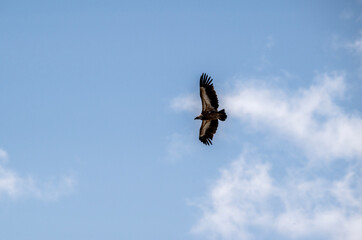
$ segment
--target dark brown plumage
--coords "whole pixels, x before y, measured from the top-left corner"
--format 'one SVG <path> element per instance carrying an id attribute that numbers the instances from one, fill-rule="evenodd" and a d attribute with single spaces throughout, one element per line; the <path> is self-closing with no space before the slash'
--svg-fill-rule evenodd
<path id="1" fill-rule="evenodd" d="M 203 73 L 200 78 L 200 96 L 202 104 L 202 111 L 200 115 L 195 118 L 202 120 L 202 124 L 200 128 L 199 139 L 202 142 L 207 145 L 212 144 L 213 135 L 215 134 L 218 126 L 218 120 L 225 121 L 227 117 L 224 109 L 219 111 L 217 110 L 219 106 L 217 95 L 215 91 L 212 83 L 213 79 L 209 76 L 207 74 Z"/>

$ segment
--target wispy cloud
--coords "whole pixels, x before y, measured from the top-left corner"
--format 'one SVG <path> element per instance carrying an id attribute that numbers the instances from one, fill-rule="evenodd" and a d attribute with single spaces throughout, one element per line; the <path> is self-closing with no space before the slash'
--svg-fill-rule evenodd
<path id="1" fill-rule="evenodd" d="M 340 15 L 340 18 L 345 20 L 349 20 L 353 18 L 354 16 L 354 14 L 352 10 L 350 9 L 345 9 L 347 10 L 343 10 Z"/>
<path id="2" fill-rule="evenodd" d="M 59 178 L 55 180 L 47 181 L 40 182 L 35 180 L 32 176 L 21 176 L 15 171 L 7 167 L 3 164 L 0 164 L 0 197 L 7 196 L 11 198 L 27 197 L 31 197 L 43 200 L 56 200 L 60 197 L 69 194 L 74 190 L 75 182 L 74 177 L 70 176 L 64 176 Z M 0 149 L 0 159 L 9 156 L 4 149 Z"/>
<path id="3" fill-rule="evenodd" d="M 356 113 L 347 113 L 335 103 L 337 99 L 344 95 L 345 87 L 345 76 L 342 74 L 333 73 L 331 74 L 321 74 L 316 77 L 317 84 L 312 86 L 307 89 L 301 89 L 292 95 L 277 89 L 272 89 L 265 87 L 254 87 L 246 86 L 239 89 L 225 98 L 226 102 L 226 106 L 230 115 L 238 118 L 244 122 L 259 126 L 265 126 L 273 132 L 286 137 L 294 142 L 305 150 L 310 157 L 327 160 L 339 158 L 350 158 L 362 156 L 362 118 Z"/>
<path id="4" fill-rule="evenodd" d="M 256 164 L 252 167 L 246 166 L 242 157 L 240 160 L 234 162 L 227 168 L 221 170 L 221 176 L 212 188 L 208 196 L 207 202 L 200 205 L 203 210 L 203 216 L 192 230 L 195 233 L 203 233 L 210 237 L 222 237 L 222 239 L 246 239 L 250 238 L 249 226 L 258 222 L 264 222 L 271 217 L 264 213 L 257 214 L 259 206 L 272 194 L 273 189 L 272 181 L 268 173 L 269 166 L 265 164 Z"/>
<path id="5" fill-rule="evenodd" d="M 278 236 L 283 236 L 289 238 L 304 238 L 323 237 L 327 239 L 346 240 L 358 240 L 362 234 L 361 226 L 362 222 L 362 195 L 359 190 L 362 182 L 361 175 L 351 170 L 347 172 L 343 178 L 333 181 L 318 178 L 307 180 L 293 175 L 289 175 L 281 181 L 272 177 L 270 173 L 271 165 L 264 163 L 255 164 L 256 160 L 249 156 L 242 156 L 228 167 L 221 170 L 221 176 L 212 187 L 207 197 L 207 201 L 200 203 L 203 212 L 202 216 L 192 230 L 195 233 L 204 235 L 208 238 L 215 239 L 252 239 L 263 234 L 272 232 Z"/>
<path id="6" fill-rule="evenodd" d="M 172 99 L 171 104 L 171 108 L 176 111 L 189 111 L 196 112 L 200 111 L 201 102 L 198 96 L 189 94 L 190 95 L 186 95 L 175 97 L 177 98 Z"/>
<path id="7" fill-rule="evenodd" d="M 184 134 L 176 133 L 167 138 L 167 142 L 168 141 L 166 152 L 166 161 L 172 163 L 176 162 L 180 160 L 184 157 L 190 154 L 193 150 L 194 149 L 193 144 L 190 143 L 190 139 L 191 137 L 192 136 Z"/>
<path id="8" fill-rule="evenodd" d="M 345 48 L 350 49 L 353 53 L 359 57 L 360 61 L 360 71 L 362 71 L 362 29 L 360 32 L 360 36 L 356 39 L 354 41 L 350 41 L 345 44 L 344 45 Z M 362 19 L 361 16 L 360 18 Z"/>
<path id="9" fill-rule="evenodd" d="M 356 53 L 361 54 L 362 54 L 362 30 L 360 36 L 360 37 L 352 42 L 346 44 L 347 47 L 355 51 Z"/>
<path id="10" fill-rule="evenodd" d="M 266 45 L 268 49 L 269 47 L 269 49 L 273 47 L 275 45 L 275 41 L 273 36 L 268 36 L 267 39 L 267 44 Z"/>
<path id="11" fill-rule="evenodd" d="M 7 162 L 8 160 L 8 155 L 6 151 L 0 148 L 0 162 Z"/>

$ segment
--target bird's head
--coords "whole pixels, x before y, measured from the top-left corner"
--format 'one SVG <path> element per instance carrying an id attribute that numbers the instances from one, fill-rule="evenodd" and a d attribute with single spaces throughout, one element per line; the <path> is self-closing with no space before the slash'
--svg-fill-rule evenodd
<path id="1" fill-rule="evenodd" d="M 194 121 L 195 120 L 198 120 L 196 119 L 202 120 L 203 116 L 201 113 L 199 116 L 195 117 Z"/>

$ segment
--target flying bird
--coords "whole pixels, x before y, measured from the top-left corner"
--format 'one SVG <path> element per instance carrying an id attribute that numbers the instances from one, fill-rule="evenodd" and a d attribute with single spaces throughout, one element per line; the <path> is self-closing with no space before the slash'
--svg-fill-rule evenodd
<path id="1" fill-rule="evenodd" d="M 198 119 L 203 120 L 201 125 L 199 135 L 199 140 L 206 145 L 212 145 L 213 136 L 216 132 L 218 125 L 218 120 L 225 121 L 227 117 L 224 109 L 219 111 L 217 110 L 219 106 L 218 101 L 217 95 L 215 91 L 212 83 L 213 79 L 209 76 L 207 74 L 203 73 L 200 78 L 200 96 L 202 104 L 202 111 L 200 115 L 195 118 L 195 120 Z"/>

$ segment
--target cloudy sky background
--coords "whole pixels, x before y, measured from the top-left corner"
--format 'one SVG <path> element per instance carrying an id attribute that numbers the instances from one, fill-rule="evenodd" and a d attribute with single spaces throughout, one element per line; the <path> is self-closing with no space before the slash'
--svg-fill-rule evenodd
<path id="1" fill-rule="evenodd" d="M 337 239 L 358 240 L 362 234 L 362 82 L 362 2 L 355 0 L 342 1 L 261 1 L 187 1 L 170 3 L 166 1 L 66 1 L 59 3 L 44 1 L 1 1 L 0 6 L 0 207 L 1 238 L 8 239 L 264 239 Z M 200 122 L 192 120 L 200 111 L 198 80 L 203 71 L 213 76 L 221 107 L 226 109 L 228 120 L 220 124 L 212 146 L 204 146 L 197 140 Z"/>

